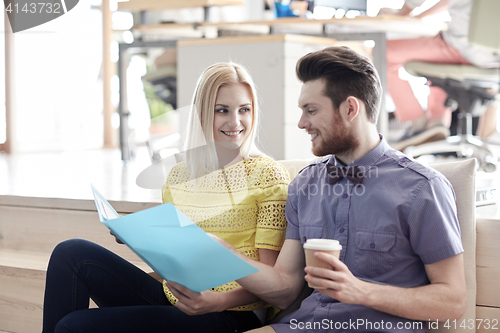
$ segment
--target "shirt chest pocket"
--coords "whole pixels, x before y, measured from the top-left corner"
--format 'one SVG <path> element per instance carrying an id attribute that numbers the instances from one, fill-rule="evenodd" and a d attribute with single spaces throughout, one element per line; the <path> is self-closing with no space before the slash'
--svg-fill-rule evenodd
<path id="1" fill-rule="evenodd" d="M 356 272 L 360 277 L 375 278 L 388 272 L 394 268 L 395 254 L 396 234 L 389 232 L 382 232 L 357 230 L 355 233 L 354 241 L 356 246 L 354 255 L 355 259 Z"/>

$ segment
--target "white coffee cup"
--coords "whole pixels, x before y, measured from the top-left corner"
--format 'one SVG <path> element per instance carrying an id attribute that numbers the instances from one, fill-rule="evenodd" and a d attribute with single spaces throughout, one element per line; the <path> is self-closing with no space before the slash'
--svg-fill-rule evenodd
<path id="1" fill-rule="evenodd" d="M 331 265 L 323 261 L 319 260 L 314 257 L 314 253 L 318 251 L 328 253 L 335 256 L 337 258 L 339 258 L 342 247 L 338 240 L 326 239 L 308 239 L 303 245 L 305 252 L 306 266 L 311 266 L 329 269 L 334 269 Z M 317 289 L 325 289 L 322 287 L 317 287 L 313 286 L 309 283 L 309 287 Z"/>

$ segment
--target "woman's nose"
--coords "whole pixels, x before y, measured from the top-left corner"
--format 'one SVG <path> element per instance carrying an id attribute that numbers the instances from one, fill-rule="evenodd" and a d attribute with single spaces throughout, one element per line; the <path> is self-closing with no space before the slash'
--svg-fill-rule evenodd
<path id="1" fill-rule="evenodd" d="M 228 121 L 228 125 L 232 126 L 230 127 L 235 127 L 239 126 L 241 122 L 240 120 L 240 116 L 238 112 L 230 112 Z"/>

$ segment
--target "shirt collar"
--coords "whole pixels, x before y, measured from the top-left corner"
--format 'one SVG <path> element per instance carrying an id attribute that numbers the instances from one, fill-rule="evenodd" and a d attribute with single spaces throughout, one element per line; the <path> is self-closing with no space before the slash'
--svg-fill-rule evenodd
<path id="1" fill-rule="evenodd" d="M 380 140 L 379 144 L 373 149 L 369 152 L 349 165 L 347 166 L 344 165 L 339 161 L 335 158 L 335 155 L 331 155 L 328 162 L 338 167 L 343 168 L 353 166 L 358 166 L 367 168 L 373 165 L 391 148 L 383 136 L 379 133 Z"/>

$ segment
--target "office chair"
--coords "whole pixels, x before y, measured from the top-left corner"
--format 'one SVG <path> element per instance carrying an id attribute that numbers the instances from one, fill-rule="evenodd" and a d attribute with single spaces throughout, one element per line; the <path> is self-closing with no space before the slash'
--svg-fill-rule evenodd
<path id="1" fill-rule="evenodd" d="M 472 118 L 480 115 L 500 97 L 498 86 L 500 82 L 500 68 L 488 69 L 467 65 L 440 64 L 414 61 L 405 64 L 405 68 L 410 75 L 425 77 L 430 81 L 432 85 L 440 87 L 448 93 L 447 106 L 459 112 L 457 135 L 449 137 L 443 140 L 405 148 L 404 153 L 412 157 L 453 153 L 460 157 L 468 158 L 473 157 L 478 159 L 480 167 L 485 171 L 490 172 L 495 171 L 499 162 L 498 158 L 481 139 L 472 134 Z M 497 14 L 500 10 L 500 0 L 474 0 L 471 15 L 469 30 L 469 42 L 498 50 L 500 51 L 500 31 Z"/>

